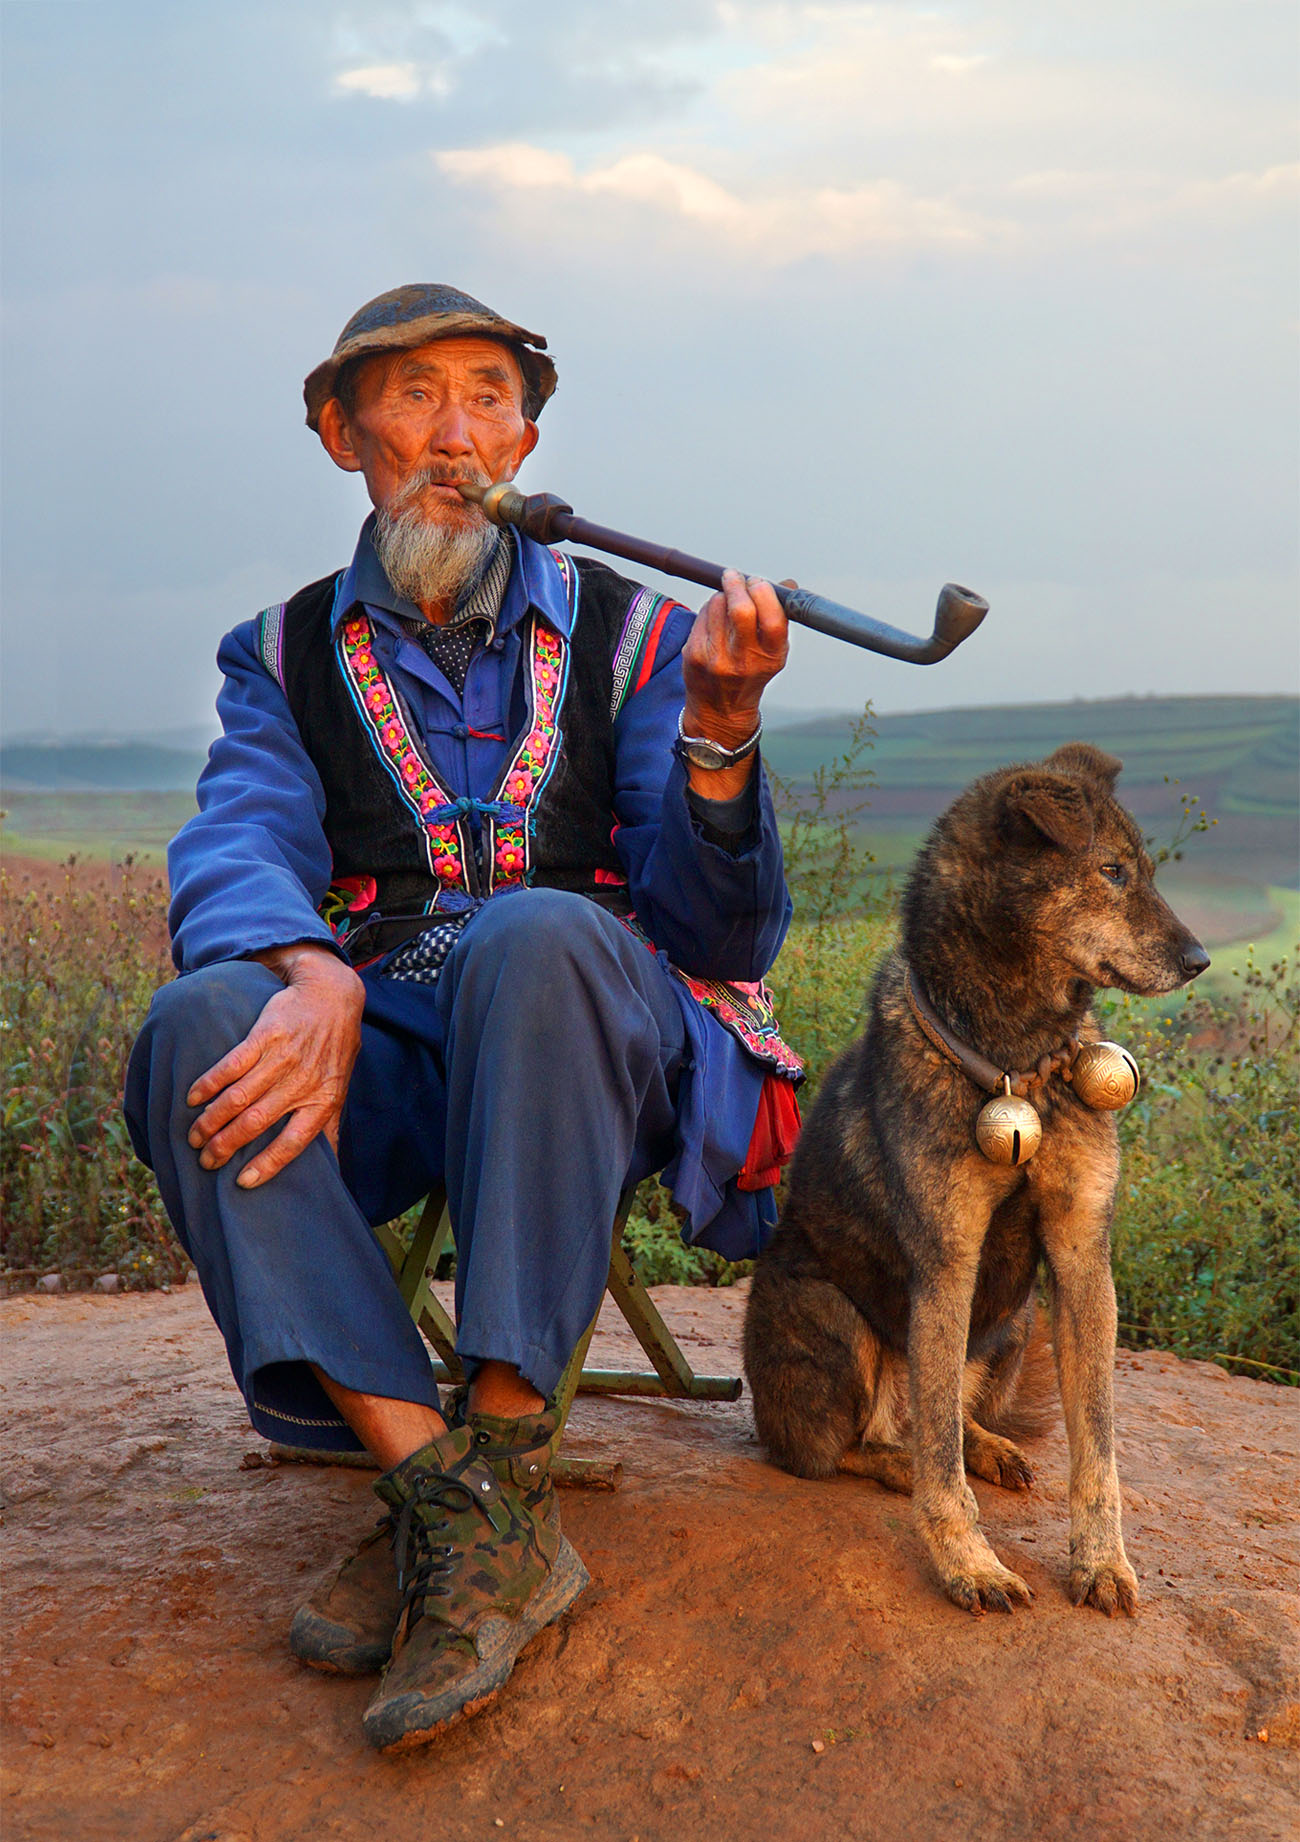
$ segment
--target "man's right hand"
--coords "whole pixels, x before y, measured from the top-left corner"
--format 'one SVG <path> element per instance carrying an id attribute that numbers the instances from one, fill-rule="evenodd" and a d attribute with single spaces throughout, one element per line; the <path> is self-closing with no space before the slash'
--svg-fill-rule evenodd
<path id="1" fill-rule="evenodd" d="M 269 999 L 249 1035 L 193 1084 L 186 1103 L 203 1109 L 187 1136 L 204 1169 L 215 1170 L 281 1119 L 286 1121 L 278 1135 L 239 1173 L 237 1184 L 248 1189 L 264 1183 L 290 1163 L 322 1132 L 337 1151 L 339 1122 L 360 1043 L 365 989 L 356 973 L 327 948 L 311 943 L 269 950 L 254 957 L 283 979 L 286 988 Z"/>

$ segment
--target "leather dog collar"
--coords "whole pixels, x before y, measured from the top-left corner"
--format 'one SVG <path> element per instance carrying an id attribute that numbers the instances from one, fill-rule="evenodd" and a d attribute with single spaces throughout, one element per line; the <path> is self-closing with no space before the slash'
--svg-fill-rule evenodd
<path id="1" fill-rule="evenodd" d="M 1068 1081 L 1080 1048 L 1079 1039 L 1072 1037 L 1061 1047 L 1042 1056 L 1033 1069 L 1019 1072 L 1000 1069 L 977 1051 L 957 1038 L 945 1025 L 934 1008 L 919 978 L 910 967 L 904 967 L 904 991 L 917 1024 L 933 1046 L 980 1087 L 990 1093 L 1008 1092 L 1023 1099 L 1058 1072 Z"/>

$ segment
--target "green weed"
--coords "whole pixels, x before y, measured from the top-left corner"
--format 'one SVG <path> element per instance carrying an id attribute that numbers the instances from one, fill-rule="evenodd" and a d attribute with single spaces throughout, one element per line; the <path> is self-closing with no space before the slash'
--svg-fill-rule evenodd
<path id="1" fill-rule="evenodd" d="M 1223 1360 L 1241 1372 L 1300 1382 L 1300 984 L 1289 956 L 1261 968 L 1248 956 L 1235 996 L 1192 994 L 1165 1021 L 1144 1022 L 1138 1008 L 1118 999 L 1105 1006 L 1107 1031 L 1133 1048 L 1143 1069 L 1143 1088 L 1121 1122 L 1123 1161 L 1112 1241 L 1122 1340 Z"/>
<path id="2" fill-rule="evenodd" d="M 183 1281 L 189 1262 L 170 1231 L 151 1173 L 135 1160 L 119 1105 L 127 1058 L 152 993 L 170 974 L 164 926 L 165 889 L 160 878 L 133 865 L 84 867 L 71 857 L 62 868 L 30 873 L 19 882 L 0 872 L 0 1255 L 6 1268 L 85 1275 L 115 1270 L 129 1287 Z"/>

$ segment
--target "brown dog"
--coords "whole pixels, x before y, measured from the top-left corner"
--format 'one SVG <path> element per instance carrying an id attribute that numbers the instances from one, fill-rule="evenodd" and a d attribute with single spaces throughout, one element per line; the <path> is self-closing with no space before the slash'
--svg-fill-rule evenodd
<path id="1" fill-rule="evenodd" d="M 1001 1564 L 982 1534 L 964 1470 L 1005 1487 L 1028 1488 L 1033 1474 L 1021 1451 L 994 1429 L 1009 1424 L 1031 1331 L 1039 1266 L 1045 1269 L 1070 1455 L 1070 1598 L 1133 1612 L 1139 1591 L 1123 1546 L 1113 1433 L 1112 1378 L 1117 1316 L 1109 1260 L 1109 1224 L 1119 1164 L 1115 1114 L 1084 1105 L 1069 1080 L 1073 1039 L 1097 1040 L 1089 1004 L 1101 986 L 1143 994 L 1168 993 L 1206 969 L 1209 957 L 1153 888 L 1153 866 L 1134 821 L 1112 796 L 1121 762 L 1076 742 L 1039 763 L 1002 769 L 975 782 L 938 821 L 919 855 L 904 896 L 900 945 L 875 978 L 867 1030 L 828 1070 L 794 1157 L 781 1227 L 755 1269 L 745 1327 L 745 1359 L 759 1435 L 775 1462 L 804 1477 L 849 1470 L 915 1496 L 915 1518 L 948 1596 L 974 1613 L 1030 1600 L 1029 1587 Z M 977 1147 L 973 1124 L 987 1095 L 950 1055 L 954 1043 L 1019 1076 L 1042 1122 L 1041 1147 L 1019 1167 L 990 1162 Z M 910 1392 L 910 1451 L 899 1442 Z"/>

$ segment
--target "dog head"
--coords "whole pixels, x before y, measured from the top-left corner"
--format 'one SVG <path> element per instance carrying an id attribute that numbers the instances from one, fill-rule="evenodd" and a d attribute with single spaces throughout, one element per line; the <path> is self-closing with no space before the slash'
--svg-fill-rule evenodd
<path id="1" fill-rule="evenodd" d="M 1075 741 L 1040 762 L 1004 768 L 977 781 L 943 816 L 930 843 L 927 881 L 968 909 L 967 924 L 1023 967 L 1038 966 L 1045 983 L 1058 991 L 1071 984 L 1153 995 L 1172 991 L 1207 969 L 1210 957 L 1154 888 L 1154 867 L 1136 823 L 1113 795 L 1122 762 L 1090 745 Z M 954 911 L 946 924 L 961 925 Z"/>

